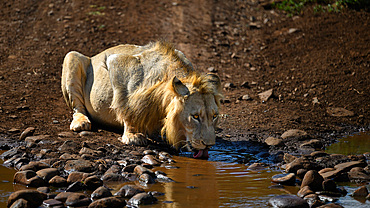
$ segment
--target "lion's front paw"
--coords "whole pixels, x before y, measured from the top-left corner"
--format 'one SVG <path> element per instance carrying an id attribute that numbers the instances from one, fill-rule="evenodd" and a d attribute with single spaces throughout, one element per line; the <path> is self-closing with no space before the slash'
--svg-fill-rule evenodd
<path id="1" fill-rule="evenodd" d="M 125 144 L 130 145 L 140 146 L 144 146 L 148 144 L 148 141 L 145 135 L 141 133 L 124 133 L 124 135 L 119 140 Z"/>
<path id="2" fill-rule="evenodd" d="M 86 131 L 91 130 L 91 123 L 88 117 L 85 115 L 81 113 L 77 113 L 73 114 L 73 120 L 70 125 L 70 130 L 75 131 Z"/>

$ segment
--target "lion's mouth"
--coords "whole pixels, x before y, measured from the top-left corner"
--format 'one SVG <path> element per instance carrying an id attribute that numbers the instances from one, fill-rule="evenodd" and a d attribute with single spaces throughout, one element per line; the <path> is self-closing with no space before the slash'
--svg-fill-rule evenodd
<path id="1" fill-rule="evenodd" d="M 207 159 L 209 158 L 208 149 L 204 149 L 202 150 L 195 150 L 193 156 L 195 159 Z"/>

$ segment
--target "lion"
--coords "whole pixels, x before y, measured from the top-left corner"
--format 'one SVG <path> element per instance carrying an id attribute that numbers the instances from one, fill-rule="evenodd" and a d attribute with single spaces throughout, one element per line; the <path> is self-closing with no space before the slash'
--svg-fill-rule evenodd
<path id="1" fill-rule="evenodd" d="M 187 147 L 189 151 L 194 151 L 194 158 L 208 158 L 208 148 L 215 144 L 215 130 L 219 116 L 220 100 L 222 98 L 220 78 L 215 74 L 201 74 L 194 69 L 191 63 L 182 52 L 174 48 L 172 44 L 160 41 L 141 46 L 127 44 L 110 48 L 90 58 L 78 52 L 73 51 L 68 53 L 65 57 L 63 64 L 61 85 L 64 98 L 67 104 L 73 110 L 73 118 L 69 128 L 73 131 L 87 131 L 92 129 L 92 122 L 116 129 L 123 129 L 123 135 L 118 139 L 126 145 L 147 145 L 151 136 L 155 134 L 159 135 L 169 144 L 176 148 Z"/>

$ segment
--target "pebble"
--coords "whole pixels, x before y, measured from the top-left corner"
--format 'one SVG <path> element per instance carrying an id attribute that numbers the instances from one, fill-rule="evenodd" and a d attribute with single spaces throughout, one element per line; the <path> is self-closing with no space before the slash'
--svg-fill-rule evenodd
<path id="1" fill-rule="evenodd" d="M 321 174 L 323 178 L 327 179 L 331 179 L 335 178 L 341 174 L 342 173 L 350 171 L 352 168 L 357 167 L 366 167 L 367 165 L 365 162 L 361 161 L 352 161 L 350 162 L 342 163 L 334 166 L 334 170 L 326 172 Z"/>
<path id="2" fill-rule="evenodd" d="M 9 196 L 7 204 L 9 208 L 13 203 L 19 199 L 23 199 L 27 201 L 30 205 L 32 207 L 37 207 L 41 205 L 43 201 L 47 198 L 47 195 L 36 190 L 26 189 L 24 190 L 20 190 L 13 193 Z"/>
<path id="3" fill-rule="evenodd" d="M 259 97 L 262 102 L 267 102 L 269 98 L 271 98 L 273 95 L 273 89 L 270 89 L 268 90 L 258 94 Z"/>
<path id="4" fill-rule="evenodd" d="M 331 116 L 338 117 L 348 117 L 346 116 L 350 117 L 355 115 L 354 114 L 352 111 L 347 110 L 344 108 L 328 107 L 326 112 Z"/>
<path id="5" fill-rule="evenodd" d="M 19 140 L 24 140 L 26 137 L 31 136 L 34 134 L 35 130 L 35 128 L 33 127 L 29 127 L 25 129 L 21 134 L 19 138 Z"/>
<path id="6" fill-rule="evenodd" d="M 86 185 L 83 183 L 79 181 L 75 182 L 68 186 L 65 191 L 68 192 L 77 192 L 83 190 L 87 189 L 86 188 Z"/>
<path id="7" fill-rule="evenodd" d="M 146 173 L 142 174 L 141 174 L 139 178 L 139 181 L 145 184 L 154 184 L 155 182 L 154 178 L 150 175 Z"/>
<path id="8" fill-rule="evenodd" d="M 279 208 L 309 208 L 309 206 L 307 202 L 301 198 L 295 195 L 278 195 L 280 196 L 276 196 L 269 199 L 269 204 L 274 207 Z"/>
<path id="9" fill-rule="evenodd" d="M 138 165 L 134 168 L 134 172 L 138 175 L 141 175 L 145 173 L 149 174 L 150 176 L 155 177 L 155 173 L 147 168 L 144 167 L 140 165 Z"/>
<path id="10" fill-rule="evenodd" d="M 282 146 L 283 144 L 283 140 L 282 140 L 278 138 L 272 137 L 268 137 L 265 141 L 266 144 L 270 146 Z"/>
<path id="11" fill-rule="evenodd" d="M 139 193 L 132 197 L 128 202 L 128 204 L 135 205 L 146 205 L 155 203 L 157 200 L 158 199 L 149 194 L 145 193 Z"/>
<path id="12" fill-rule="evenodd" d="M 79 160 L 71 160 L 67 161 L 64 168 L 65 170 L 70 172 L 74 171 L 85 172 L 89 173 L 94 171 L 94 163 L 91 162 L 87 160 L 81 159 L 77 159 Z"/>
<path id="13" fill-rule="evenodd" d="M 314 194 L 314 191 L 311 190 L 309 186 L 304 186 L 298 191 L 297 196 L 298 196 L 302 198 L 308 195 L 313 194 Z"/>
<path id="14" fill-rule="evenodd" d="M 43 207 L 61 207 L 65 206 L 62 204 L 64 203 L 60 201 L 55 199 L 48 199 L 44 201 L 43 202 Z"/>
<path id="15" fill-rule="evenodd" d="M 45 182 L 43 179 L 38 176 L 37 176 L 36 172 L 35 172 L 31 170 L 28 170 L 24 171 L 20 171 L 15 174 L 13 179 L 14 183 L 17 183 L 32 187 L 37 187 L 44 186 Z"/>
<path id="16" fill-rule="evenodd" d="M 50 188 L 48 187 L 38 187 L 37 190 L 38 191 L 46 194 L 49 193 L 50 193 Z"/>
<path id="17" fill-rule="evenodd" d="M 111 197 L 112 195 L 112 194 L 109 189 L 103 186 L 102 186 L 98 188 L 91 194 L 91 200 L 94 201 L 95 201 L 102 198 Z"/>
<path id="18" fill-rule="evenodd" d="M 119 191 L 114 194 L 116 196 L 126 198 L 130 198 L 134 196 L 139 193 L 143 193 L 144 191 L 143 189 L 135 185 L 124 185 Z"/>
<path id="19" fill-rule="evenodd" d="M 331 179 L 327 179 L 322 182 L 322 186 L 324 191 L 333 192 L 338 192 L 336 183 L 332 180 Z"/>
<path id="20" fill-rule="evenodd" d="M 365 168 L 359 167 L 355 167 L 353 168 L 348 172 L 348 176 L 350 180 L 369 181 L 370 181 L 370 174 L 367 173 L 364 169 Z"/>
<path id="21" fill-rule="evenodd" d="M 58 194 L 54 199 L 64 202 L 65 202 L 70 195 L 75 194 L 72 192 L 62 192 Z"/>
<path id="22" fill-rule="evenodd" d="M 121 174 L 113 173 L 107 173 L 109 174 L 104 174 L 101 179 L 104 183 L 120 182 L 125 182 L 126 180 Z"/>
<path id="23" fill-rule="evenodd" d="M 352 195 L 354 197 L 365 197 L 369 195 L 369 192 L 367 188 L 365 187 L 367 186 L 361 186 L 361 187 L 355 190 Z"/>
<path id="24" fill-rule="evenodd" d="M 35 173 L 46 182 L 47 182 L 52 178 L 55 176 L 57 176 L 59 173 L 58 169 L 54 168 L 47 168 L 40 170 Z"/>
<path id="25" fill-rule="evenodd" d="M 54 177 L 50 179 L 48 183 L 49 183 L 49 185 L 56 187 L 64 187 L 68 185 L 66 184 L 68 184 L 66 179 L 60 176 L 54 176 Z"/>
<path id="26" fill-rule="evenodd" d="M 142 162 L 155 166 L 159 166 L 160 164 L 160 162 L 152 155 L 145 155 L 141 160 Z"/>
<path id="27" fill-rule="evenodd" d="M 21 198 L 17 200 L 11 205 L 11 207 L 9 208 L 27 208 L 31 206 L 27 200 Z"/>
<path id="28" fill-rule="evenodd" d="M 75 142 L 70 140 L 66 140 L 68 141 L 65 141 L 62 145 L 58 147 L 58 150 L 62 152 L 68 152 L 76 150 L 78 148 L 78 144 Z M 60 136 L 60 135 L 61 134 L 57 135 Z"/>
<path id="29" fill-rule="evenodd" d="M 88 177 L 84 180 L 84 184 L 86 185 L 87 189 L 92 190 L 94 190 L 103 185 L 103 181 L 100 179 L 95 175 Z"/>
<path id="30" fill-rule="evenodd" d="M 229 83 L 225 83 L 224 88 L 229 89 L 236 88 L 236 87 L 233 83 L 227 82 Z"/>

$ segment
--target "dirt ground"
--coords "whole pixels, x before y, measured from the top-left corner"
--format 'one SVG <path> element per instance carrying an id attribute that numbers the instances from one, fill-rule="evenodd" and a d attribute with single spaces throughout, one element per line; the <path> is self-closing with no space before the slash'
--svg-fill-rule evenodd
<path id="1" fill-rule="evenodd" d="M 54 137 L 61 132 L 68 131 L 71 118 L 71 111 L 63 101 L 60 84 L 62 62 L 66 53 L 73 50 L 92 56 L 112 46 L 128 43 L 142 45 L 152 41 L 163 39 L 174 43 L 177 48 L 183 51 L 197 69 L 204 72 L 216 71 L 223 81 L 225 98 L 223 106 L 219 137 L 232 140 L 255 140 L 262 141 L 269 136 L 278 136 L 286 130 L 295 128 L 304 130 L 318 138 L 326 137 L 337 138 L 344 134 L 369 129 L 370 119 L 370 24 L 370 14 L 364 11 L 346 10 L 340 13 L 324 13 L 314 14 L 310 6 L 299 16 L 288 17 L 280 11 L 264 9 L 263 2 L 254 0 L 242 1 L 193 0 L 179 1 L 175 0 L 151 1 L 136 0 L 116 1 L 109 0 L 81 1 L 73 0 L 17 1 L 1 1 L 0 23 L 0 135 L 16 139 L 26 127 L 36 127 L 36 134 L 46 134 Z M 353 112 L 353 116 L 340 117 L 330 116 L 327 112 L 327 107 L 341 107 Z M 98 136 L 105 138 L 101 142 L 115 141 L 119 134 L 106 131 L 98 131 Z M 265 102 L 261 101 L 258 94 L 273 88 L 273 96 Z"/>

